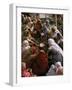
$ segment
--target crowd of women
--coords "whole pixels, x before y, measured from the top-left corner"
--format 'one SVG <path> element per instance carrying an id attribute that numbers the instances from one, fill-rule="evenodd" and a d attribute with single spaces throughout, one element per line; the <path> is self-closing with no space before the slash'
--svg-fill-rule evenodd
<path id="1" fill-rule="evenodd" d="M 51 17 L 46 18 L 42 18 L 41 19 L 40 14 L 34 14 L 26 13 L 22 13 L 21 16 L 21 25 L 22 23 L 21 28 L 22 32 L 21 37 L 22 38 L 21 45 L 21 73 L 22 77 L 26 77 L 39 76 L 46 76 L 59 75 L 63 75 L 63 27 L 62 23 L 61 24 L 57 26 L 56 23 L 57 23 L 63 22 L 63 17 L 59 15 L 57 17 L 57 22 L 55 22 L 55 19 L 53 19 L 55 17 L 52 17 L 52 19 L 49 18 Z M 58 28 L 59 27 L 61 28 Z"/>

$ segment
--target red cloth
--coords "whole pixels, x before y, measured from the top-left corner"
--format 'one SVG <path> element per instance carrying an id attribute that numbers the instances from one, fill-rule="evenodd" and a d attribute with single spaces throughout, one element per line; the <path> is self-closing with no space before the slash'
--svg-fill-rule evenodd
<path id="1" fill-rule="evenodd" d="M 36 60 L 33 64 L 32 69 L 33 73 L 37 75 L 42 75 L 46 73 L 48 69 L 48 57 L 46 53 L 40 52 L 37 59 Z"/>

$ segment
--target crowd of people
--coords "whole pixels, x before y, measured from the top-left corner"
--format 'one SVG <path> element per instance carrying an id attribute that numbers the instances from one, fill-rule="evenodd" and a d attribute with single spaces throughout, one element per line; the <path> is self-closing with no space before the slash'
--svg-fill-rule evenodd
<path id="1" fill-rule="evenodd" d="M 21 36 L 21 76 L 24 77 L 41 76 L 46 76 L 59 75 L 63 75 L 63 16 L 61 15 L 55 15 L 55 16 L 54 18 L 54 14 L 53 16 L 48 14 L 48 18 L 43 18 L 39 15 L 41 14 L 27 13 L 21 13 L 21 33 L 22 31 Z M 57 21 L 55 21 L 55 18 L 56 18 Z"/>

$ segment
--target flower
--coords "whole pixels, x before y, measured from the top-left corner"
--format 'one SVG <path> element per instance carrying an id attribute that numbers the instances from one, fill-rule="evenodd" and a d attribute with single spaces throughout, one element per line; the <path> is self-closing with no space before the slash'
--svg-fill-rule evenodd
<path id="1" fill-rule="evenodd" d="M 23 71 L 22 74 L 23 77 L 30 77 L 31 75 L 31 74 L 27 69 Z"/>

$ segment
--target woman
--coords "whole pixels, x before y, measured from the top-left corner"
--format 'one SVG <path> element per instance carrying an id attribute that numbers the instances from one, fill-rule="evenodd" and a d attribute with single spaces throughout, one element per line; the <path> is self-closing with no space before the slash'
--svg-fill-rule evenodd
<path id="1" fill-rule="evenodd" d="M 27 66 L 27 68 L 30 68 L 32 63 L 36 57 L 38 53 L 38 49 L 37 46 L 34 45 L 30 46 L 28 40 L 24 40 L 23 42 L 22 51 L 22 62 L 25 62 Z"/>
<path id="2" fill-rule="evenodd" d="M 22 44 L 22 51 L 21 49 L 22 53 L 21 56 L 22 54 L 21 58 L 22 56 L 22 62 L 26 63 L 28 65 L 27 63 L 30 63 L 30 58 L 31 52 L 31 48 L 28 41 L 26 40 L 24 40 Z"/>
<path id="3" fill-rule="evenodd" d="M 49 67 L 53 64 L 55 64 L 57 62 L 61 62 L 61 63 L 63 67 L 63 52 L 61 48 L 57 45 L 53 39 L 48 39 L 48 43 L 49 47 L 48 50 L 48 54 L 49 58 L 48 56 L 49 62 Z"/>
<path id="4" fill-rule="evenodd" d="M 57 62 L 54 64 L 52 64 L 50 68 L 46 74 L 47 76 L 52 75 L 63 75 L 63 68 L 61 64 L 61 62 Z"/>
<path id="5" fill-rule="evenodd" d="M 50 32 L 50 37 L 52 38 L 57 42 L 58 37 L 59 35 L 62 39 L 62 34 L 60 32 L 57 28 L 56 26 L 52 26 Z"/>

